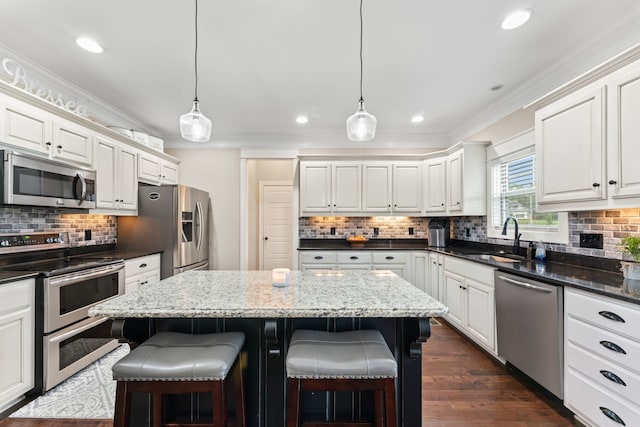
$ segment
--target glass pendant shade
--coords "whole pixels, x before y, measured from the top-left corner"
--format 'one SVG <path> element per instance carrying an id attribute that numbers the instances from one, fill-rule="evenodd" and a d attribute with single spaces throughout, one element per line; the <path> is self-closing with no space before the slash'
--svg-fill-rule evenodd
<path id="1" fill-rule="evenodd" d="M 358 108 L 355 114 L 349 117 L 346 122 L 348 139 L 352 141 L 367 141 L 373 139 L 375 135 L 377 120 L 374 116 L 366 111 L 364 107 L 364 100 L 360 99 Z"/>
<path id="2" fill-rule="evenodd" d="M 197 142 L 207 142 L 210 138 L 212 126 L 212 122 L 199 111 L 199 102 L 194 99 L 193 107 L 191 111 L 180 116 L 180 129 L 182 137 L 187 140 Z"/>

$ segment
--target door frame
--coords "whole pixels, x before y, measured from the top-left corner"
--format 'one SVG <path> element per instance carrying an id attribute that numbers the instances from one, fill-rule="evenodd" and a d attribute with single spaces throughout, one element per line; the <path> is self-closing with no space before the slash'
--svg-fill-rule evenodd
<path id="1" fill-rule="evenodd" d="M 293 182 L 285 181 L 268 181 L 259 181 L 259 200 L 258 205 L 259 209 L 258 216 L 258 268 L 263 271 L 264 267 L 264 229 L 263 224 L 264 218 L 263 191 L 265 186 L 283 186 L 290 187 L 292 191 L 291 207 L 292 211 L 291 221 L 293 228 L 296 215 L 293 214 L 294 200 L 294 194 L 293 196 L 294 186 Z M 289 268 L 294 269 L 295 264 L 294 255 L 296 254 L 297 242 L 296 236 L 297 230 L 297 222 L 296 224 L 296 228 L 291 230 L 292 234 L 292 246 L 293 244 L 292 253 L 291 265 Z"/>

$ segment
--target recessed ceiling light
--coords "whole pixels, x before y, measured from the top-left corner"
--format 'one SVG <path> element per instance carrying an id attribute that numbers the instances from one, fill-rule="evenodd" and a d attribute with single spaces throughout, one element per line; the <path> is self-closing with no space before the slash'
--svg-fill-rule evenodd
<path id="1" fill-rule="evenodd" d="M 509 30 L 517 28 L 521 26 L 527 22 L 530 18 L 532 14 L 532 10 L 528 9 L 522 9 L 511 13 L 504 19 L 501 25 L 502 29 Z"/>
<path id="2" fill-rule="evenodd" d="M 305 116 L 301 115 L 296 118 L 296 122 L 300 124 L 304 124 L 308 123 L 309 120 L 307 116 Z"/>
<path id="3" fill-rule="evenodd" d="M 420 123 L 424 121 L 424 116 L 420 115 L 416 115 L 412 117 L 411 120 L 412 123 Z"/>
<path id="4" fill-rule="evenodd" d="M 80 37 L 76 39 L 76 43 L 81 47 L 86 50 L 93 53 L 103 53 L 104 51 L 103 47 L 94 40 L 86 37 Z"/>

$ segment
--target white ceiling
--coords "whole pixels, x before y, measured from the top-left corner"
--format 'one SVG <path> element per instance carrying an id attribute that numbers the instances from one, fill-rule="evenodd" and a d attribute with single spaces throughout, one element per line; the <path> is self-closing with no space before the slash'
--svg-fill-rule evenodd
<path id="1" fill-rule="evenodd" d="M 636 0 L 430 0 L 364 0 L 364 95 L 367 109 L 378 118 L 378 134 L 370 146 L 448 145 L 477 131 L 640 40 L 640 3 Z M 199 97 L 203 113 L 213 120 L 212 144 L 222 146 L 346 146 L 345 119 L 355 111 L 359 95 L 358 0 L 199 0 Z M 171 145 L 179 144 L 178 116 L 190 110 L 193 94 L 194 1 L 181 0 L 22 0 L 3 2 L 0 17 L 0 43 L 126 113 Z M 522 7 L 533 8 L 534 15 L 526 26 L 507 32 L 500 28 L 501 21 L 510 11 Z M 93 36 L 107 49 L 99 56 L 80 50 L 73 41 L 79 35 Z M 301 113 L 310 116 L 309 124 L 299 126 L 294 119 Z M 413 124 L 409 118 L 420 113 L 426 117 L 423 123 Z M 500 92 L 489 91 L 496 83 L 505 85 Z"/>

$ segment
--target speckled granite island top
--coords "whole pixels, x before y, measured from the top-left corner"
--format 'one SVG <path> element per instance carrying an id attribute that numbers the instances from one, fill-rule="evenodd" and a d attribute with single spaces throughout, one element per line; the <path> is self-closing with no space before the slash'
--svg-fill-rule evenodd
<path id="1" fill-rule="evenodd" d="M 282 288 L 273 287 L 271 280 L 271 271 L 189 271 L 163 280 L 156 284 L 143 287 L 133 292 L 102 303 L 92 308 L 88 314 L 98 317 L 125 318 L 214 318 L 308 318 L 341 317 L 437 317 L 445 315 L 448 311 L 446 307 L 392 272 L 379 270 L 375 271 L 340 271 L 310 272 L 292 271 L 290 286 Z"/>

